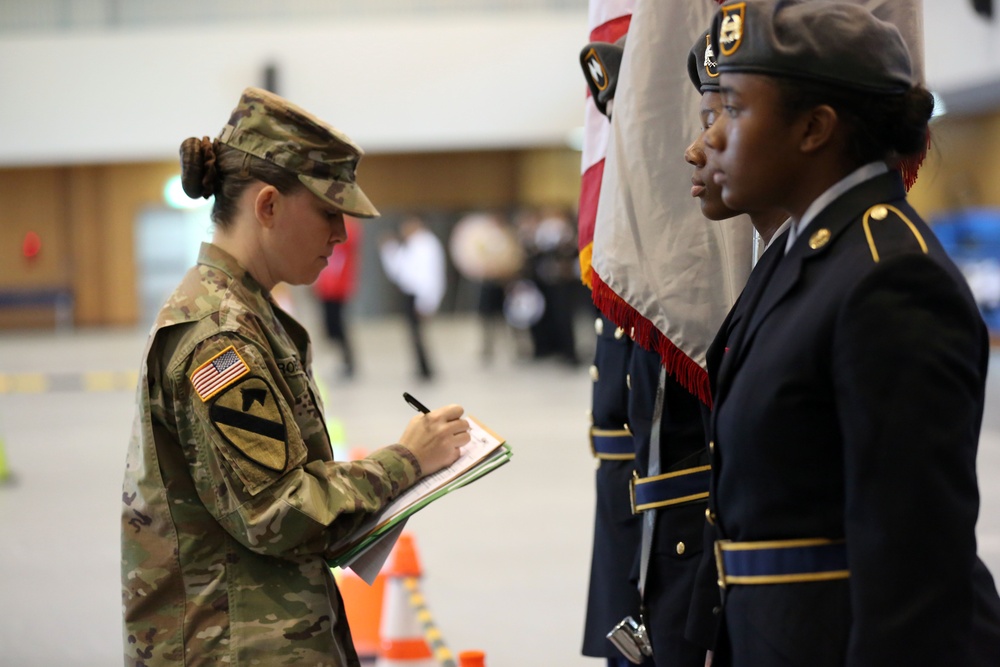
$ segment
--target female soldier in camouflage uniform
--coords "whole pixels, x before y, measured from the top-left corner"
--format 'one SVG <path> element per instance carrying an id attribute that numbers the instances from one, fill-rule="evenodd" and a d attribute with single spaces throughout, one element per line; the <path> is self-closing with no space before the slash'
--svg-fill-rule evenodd
<path id="1" fill-rule="evenodd" d="M 462 408 L 454 404 L 412 419 L 397 443 L 356 462 L 335 464 L 310 368 L 311 353 L 306 330 L 274 303 L 269 291 L 279 282 L 305 284 L 314 281 L 336 243 L 345 240 L 344 213 L 364 219 L 379 214 L 355 182 L 355 168 L 363 152 L 350 139 L 303 110 L 270 93 L 248 87 L 218 139 L 186 139 L 181 148 L 184 189 L 192 197 L 216 196 L 212 216 L 217 227 L 212 244 L 203 244 L 198 261 L 162 309 L 147 344 L 123 488 L 122 563 L 125 665 L 358 665 L 341 600 L 326 560 L 345 536 L 419 478 L 453 462 L 469 438 Z"/>

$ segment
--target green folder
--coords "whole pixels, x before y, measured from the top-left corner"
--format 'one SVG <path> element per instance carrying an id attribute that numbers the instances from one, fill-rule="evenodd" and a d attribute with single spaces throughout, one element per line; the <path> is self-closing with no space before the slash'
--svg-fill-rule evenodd
<path id="1" fill-rule="evenodd" d="M 440 485 L 428 490 L 387 519 L 382 519 L 390 505 L 372 520 L 365 523 L 339 546 L 336 556 L 328 560 L 330 567 L 341 567 L 369 548 L 381 538 L 418 511 L 440 498 L 479 479 L 509 462 L 512 457 L 512 450 L 505 441 L 472 417 L 467 417 L 473 425 L 473 437 L 482 438 L 481 442 L 475 444 L 481 448 L 492 448 L 488 452 L 464 470 L 454 476 L 449 475 L 450 467 L 427 477 L 432 479 L 436 474 L 446 479 Z M 418 484 L 428 482 L 421 479 Z"/>

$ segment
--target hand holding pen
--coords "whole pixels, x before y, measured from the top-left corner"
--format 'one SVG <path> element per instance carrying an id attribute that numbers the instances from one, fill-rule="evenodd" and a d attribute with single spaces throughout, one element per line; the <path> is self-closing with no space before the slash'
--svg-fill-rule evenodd
<path id="1" fill-rule="evenodd" d="M 425 414 L 429 413 L 431 411 L 427 407 L 410 394 L 407 392 L 403 392 L 403 397 L 406 402 L 412 407 L 419 412 Z"/>
<path id="2" fill-rule="evenodd" d="M 468 421 L 462 418 L 464 411 L 461 405 L 451 404 L 432 411 L 408 393 L 402 394 L 407 403 L 420 413 L 409 422 L 399 442 L 413 453 L 420 466 L 422 476 L 426 476 L 456 461 L 460 455 L 460 447 L 468 443 L 470 438 Z"/>

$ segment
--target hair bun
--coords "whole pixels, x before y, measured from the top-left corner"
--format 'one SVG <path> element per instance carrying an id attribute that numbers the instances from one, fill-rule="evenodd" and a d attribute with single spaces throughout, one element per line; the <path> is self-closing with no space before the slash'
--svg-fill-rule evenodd
<path id="1" fill-rule="evenodd" d="M 927 149 L 928 123 L 933 113 L 935 101 L 932 94 L 922 86 L 918 85 L 911 88 L 903 97 L 902 106 L 895 124 L 891 126 L 890 138 L 897 153 L 904 156 L 919 154 Z"/>
<path id="2" fill-rule="evenodd" d="M 184 192 L 193 199 L 204 198 L 210 198 L 215 192 L 215 185 L 217 180 L 216 157 L 213 140 L 206 136 L 200 139 L 192 137 L 185 140 L 180 146 L 181 176 L 181 181 Z"/>

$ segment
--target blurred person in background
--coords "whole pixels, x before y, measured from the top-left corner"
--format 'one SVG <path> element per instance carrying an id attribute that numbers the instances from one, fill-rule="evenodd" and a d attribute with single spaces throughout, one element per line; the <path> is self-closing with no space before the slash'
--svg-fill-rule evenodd
<path id="1" fill-rule="evenodd" d="M 363 153 L 348 137 L 288 101 L 260 89 L 247 88 L 217 140 L 189 138 L 181 146 L 182 182 L 190 198 L 213 197 L 213 241 L 202 245 L 199 258 L 161 310 L 145 349 L 122 490 L 121 551 L 124 659 L 126 666 L 292 664 L 359 666 L 339 591 L 327 560 L 336 554 L 337 544 L 417 480 L 457 460 L 460 447 L 470 440 L 460 406 L 452 405 L 413 418 L 396 442 L 354 462 L 335 463 L 310 365 L 311 349 L 307 331 L 273 301 L 272 291 L 279 283 L 312 284 L 338 243 L 346 239 L 344 214 L 370 219 L 379 214 L 355 181 L 355 168 Z"/>
<path id="2" fill-rule="evenodd" d="M 345 323 L 344 310 L 355 292 L 362 238 L 362 229 L 360 223 L 349 217 L 345 217 L 346 237 L 344 241 L 335 245 L 327 265 L 320 273 L 319 277 L 313 285 L 313 291 L 322 304 L 324 326 L 328 338 L 340 348 L 342 363 L 341 377 L 346 379 L 353 378 L 356 369 L 354 353 Z"/>
<path id="3" fill-rule="evenodd" d="M 459 220 L 452 232 L 449 242 L 449 251 L 453 262 L 463 278 L 478 284 L 479 290 L 477 309 L 482 328 L 482 342 L 481 357 L 484 364 L 492 363 L 495 352 L 497 331 L 504 323 L 504 303 L 507 286 L 518 274 L 524 262 L 524 254 L 513 228 L 505 216 L 498 213 L 470 213 Z"/>
<path id="4" fill-rule="evenodd" d="M 521 216 L 526 223 L 519 229 L 526 254 L 526 276 L 536 284 L 544 299 L 545 307 L 536 323 L 531 326 L 534 359 L 553 357 L 572 366 L 579 365 L 574 328 L 574 320 L 577 300 L 584 289 L 580 283 L 576 230 L 568 212 L 553 207 L 542 209 L 536 216 Z"/>
<path id="5" fill-rule="evenodd" d="M 390 235 L 383 238 L 379 249 L 382 266 L 388 278 L 398 287 L 405 297 L 405 310 L 419 379 L 428 380 L 433 378 L 434 372 L 428 357 L 423 336 L 423 321 L 438 312 L 446 287 L 446 269 L 444 248 L 435 234 L 428 229 L 422 219 L 416 216 L 409 216 L 401 223 L 397 237 Z"/>

